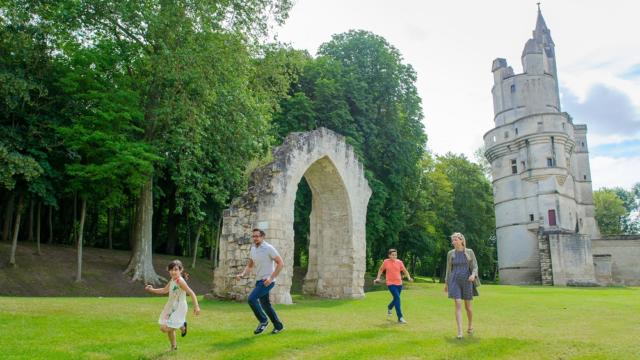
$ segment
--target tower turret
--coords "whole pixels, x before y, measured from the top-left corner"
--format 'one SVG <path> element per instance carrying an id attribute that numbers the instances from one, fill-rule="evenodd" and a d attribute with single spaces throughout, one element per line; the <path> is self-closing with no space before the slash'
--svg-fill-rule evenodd
<path id="1" fill-rule="evenodd" d="M 500 277 L 504 283 L 539 283 L 541 279 L 538 236 L 539 232 L 578 233 L 585 236 L 594 234 L 598 231 L 593 216 L 593 204 L 587 152 L 582 147 L 586 142 L 586 127 L 574 124 L 569 115 L 561 111 L 556 70 L 555 46 L 539 7 L 536 24 L 531 37 L 525 44 L 522 54 L 523 73 L 515 74 L 504 58 L 498 58 L 493 61 L 492 68 L 495 83 L 492 89 L 495 117 L 495 128 L 485 134 L 485 155 L 491 165 L 493 181 Z"/>

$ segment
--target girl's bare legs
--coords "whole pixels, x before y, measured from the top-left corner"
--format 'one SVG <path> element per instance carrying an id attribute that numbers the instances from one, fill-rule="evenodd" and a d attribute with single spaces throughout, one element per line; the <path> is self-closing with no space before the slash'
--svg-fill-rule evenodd
<path id="1" fill-rule="evenodd" d="M 169 328 L 168 334 L 169 340 L 171 344 L 171 349 L 173 350 L 177 349 L 176 338 L 176 333 L 175 329 L 171 328 L 170 330 Z"/>
<path id="2" fill-rule="evenodd" d="M 458 334 L 458 338 L 461 338 L 463 333 L 462 332 L 462 300 L 460 299 L 454 299 L 455 305 L 455 313 L 457 326 Z"/>
<path id="3" fill-rule="evenodd" d="M 467 332 L 470 334 L 474 333 L 473 332 L 473 319 L 472 304 L 472 300 L 465 300 L 465 306 L 468 322 L 468 328 Z"/>
<path id="4" fill-rule="evenodd" d="M 165 325 L 161 325 L 160 329 L 163 333 L 167 333 L 171 346 L 172 350 L 176 349 L 177 345 L 176 344 L 176 340 L 175 329 L 170 328 Z"/>

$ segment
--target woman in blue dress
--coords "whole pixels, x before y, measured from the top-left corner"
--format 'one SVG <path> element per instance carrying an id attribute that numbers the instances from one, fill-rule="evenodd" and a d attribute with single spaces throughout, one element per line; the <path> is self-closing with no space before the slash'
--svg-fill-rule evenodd
<path id="1" fill-rule="evenodd" d="M 477 292 L 476 287 L 480 285 L 478 277 L 478 268 L 476 258 L 473 250 L 466 248 L 466 242 L 464 237 L 461 233 L 457 232 L 451 235 L 451 242 L 454 248 L 448 252 L 445 280 L 445 286 L 444 291 L 448 293 L 448 297 L 453 299 L 455 304 L 455 313 L 458 333 L 457 338 L 461 340 L 463 336 L 462 325 L 462 301 L 464 300 L 468 323 L 467 334 L 473 335 L 473 318 L 472 305 L 473 295 L 477 296 Z"/>

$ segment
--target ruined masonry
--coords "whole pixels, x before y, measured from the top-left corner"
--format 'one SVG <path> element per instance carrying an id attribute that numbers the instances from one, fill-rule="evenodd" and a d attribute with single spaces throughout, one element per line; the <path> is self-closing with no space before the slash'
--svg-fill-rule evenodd
<path id="1" fill-rule="evenodd" d="M 282 145 L 273 150 L 273 161 L 252 172 L 247 193 L 233 200 L 230 208 L 224 211 L 220 245 L 219 265 L 214 272 L 213 295 L 220 298 L 245 300 L 255 284 L 255 278 L 236 280 L 235 275 L 242 271 L 248 260 L 251 243 L 251 230 L 256 227 L 266 231 L 265 240 L 275 246 L 286 264 L 277 279 L 275 288 L 271 292 L 271 300 L 276 303 L 291 304 L 290 292 L 293 269 L 294 232 L 294 205 L 299 182 L 304 175 L 312 191 L 312 210 L 310 218 L 309 264 L 303 287 L 304 293 L 329 298 L 359 298 L 365 296 L 363 291 L 366 255 L 365 227 L 367 206 L 371 190 L 365 177 L 363 165 L 359 161 L 352 147 L 345 142 L 345 138 L 325 128 L 320 128 L 310 132 L 289 134 Z"/>

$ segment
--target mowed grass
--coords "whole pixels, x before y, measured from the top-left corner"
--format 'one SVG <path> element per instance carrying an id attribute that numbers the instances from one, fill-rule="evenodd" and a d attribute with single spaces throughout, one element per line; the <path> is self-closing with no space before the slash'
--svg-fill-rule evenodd
<path id="1" fill-rule="evenodd" d="M 189 314 L 189 335 L 178 339 L 179 351 L 169 353 L 167 337 L 158 331 L 157 318 L 165 302 L 166 297 L 126 298 L 0 298 L 0 359 L 343 359 L 640 359 L 640 288 L 566 288 L 505 286 L 485 285 L 480 288 L 481 296 L 474 301 L 476 335 L 460 340 L 455 339 L 456 332 L 452 301 L 446 298 L 441 284 L 413 283 L 402 293 L 403 307 L 408 324 L 400 325 L 386 319 L 386 305 L 390 299 L 388 291 L 372 291 L 362 300 L 323 300 L 296 296 L 294 306 L 276 305 L 277 310 L 287 329 L 279 335 L 264 334 L 255 337 L 252 332 L 257 323 L 246 303 L 201 300 L 202 314 L 198 317 Z"/>

